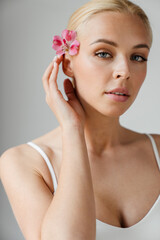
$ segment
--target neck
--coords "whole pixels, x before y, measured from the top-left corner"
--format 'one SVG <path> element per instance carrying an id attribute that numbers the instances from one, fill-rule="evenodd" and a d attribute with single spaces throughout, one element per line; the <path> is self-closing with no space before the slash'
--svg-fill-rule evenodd
<path id="1" fill-rule="evenodd" d="M 119 122 L 119 118 L 110 118 L 102 116 L 98 117 L 96 116 L 95 118 L 92 114 L 92 117 L 87 116 L 85 123 L 84 131 L 85 135 L 86 142 L 88 150 L 89 151 L 98 156 L 102 154 L 108 149 L 113 147 L 114 146 L 119 144 L 120 142 L 120 133 L 122 129 Z"/>

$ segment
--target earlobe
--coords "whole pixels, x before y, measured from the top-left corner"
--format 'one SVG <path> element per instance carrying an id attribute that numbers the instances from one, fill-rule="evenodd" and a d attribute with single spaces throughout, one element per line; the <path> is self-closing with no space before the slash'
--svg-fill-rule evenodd
<path id="1" fill-rule="evenodd" d="M 64 74 L 68 76 L 68 77 L 72 77 L 73 78 L 74 77 L 71 64 L 71 60 L 70 57 L 65 54 L 63 58 L 62 67 Z"/>

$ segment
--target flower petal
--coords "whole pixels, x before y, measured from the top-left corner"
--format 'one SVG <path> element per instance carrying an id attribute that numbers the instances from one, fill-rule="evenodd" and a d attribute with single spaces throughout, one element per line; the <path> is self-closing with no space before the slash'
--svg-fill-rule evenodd
<path id="1" fill-rule="evenodd" d="M 64 54 L 65 54 L 65 50 L 61 49 L 57 51 L 56 54 L 60 56 Z"/>
<path id="2" fill-rule="evenodd" d="M 63 38 L 70 42 L 73 42 L 76 38 L 77 34 L 76 31 L 69 30 L 65 29 L 64 31 L 63 29 L 62 36 Z"/>
<path id="3" fill-rule="evenodd" d="M 56 52 L 57 55 L 62 55 L 66 53 L 64 52 L 69 52 L 70 55 L 76 55 L 78 52 L 79 47 L 80 43 L 76 40 L 77 35 L 76 31 L 69 30 L 65 29 L 62 33 L 62 37 L 57 35 L 53 37 L 53 43 L 52 48 L 57 51 Z"/>
<path id="4" fill-rule="evenodd" d="M 73 48 L 75 47 L 71 48 L 69 51 L 69 54 L 72 56 L 77 54 L 78 52 L 77 48 Z"/>
<path id="5" fill-rule="evenodd" d="M 55 50 L 57 50 L 63 45 L 63 41 L 61 37 L 59 36 L 54 36 L 53 41 L 52 49 L 53 48 Z"/>
<path id="6" fill-rule="evenodd" d="M 78 53 L 78 49 L 80 44 L 76 39 L 71 45 L 69 50 L 69 54 L 72 56 L 77 54 Z"/>
<path id="7" fill-rule="evenodd" d="M 65 39 L 66 39 L 66 35 L 68 35 L 69 30 L 66 29 L 62 31 L 62 38 Z"/>
<path id="8" fill-rule="evenodd" d="M 78 40 L 74 40 L 71 45 L 72 48 L 73 44 L 75 46 L 78 48 L 80 45 L 79 41 Z"/>

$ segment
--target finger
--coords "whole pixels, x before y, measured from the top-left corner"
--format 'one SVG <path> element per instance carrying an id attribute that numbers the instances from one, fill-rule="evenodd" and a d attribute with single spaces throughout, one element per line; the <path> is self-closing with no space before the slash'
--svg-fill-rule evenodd
<path id="1" fill-rule="evenodd" d="M 59 65 L 63 59 L 63 56 L 55 56 L 54 58 L 47 68 L 42 78 L 43 86 L 45 90 L 46 94 L 48 94 L 50 86 L 51 84 L 52 86 L 52 88 L 56 89 L 57 92 L 58 88 L 57 81 L 56 83 L 59 67 L 57 70 L 57 66 L 55 63 L 56 71 L 54 69 L 54 65 L 55 61 Z M 53 84 L 54 82 L 54 86 Z"/>
<path id="2" fill-rule="evenodd" d="M 63 59 L 63 55 L 59 56 L 61 55 L 57 55 L 57 57 L 56 61 L 59 65 L 61 63 Z"/>
<path id="3" fill-rule="evenodd" d="M 48 87 L 49 89 L 48 82 L 48 81 L 52 72 L 53 68 L 53 62 L 51 62 L 44 73 L 42 79 L 43 87 L 44 87 L 46 94 L 48 91 Z"/>
<path id="4" fill-rule="evenodd" d="M 59 65 L 60 63 L 63 59 L 63 55 L 59 56 L 58 54 L 57 56 L 55 56 L 53 60 L 49 65 L 45 71 L 42 78 L 46 78 L 50 72 L 51 67 L 53 66 L 53 62 L 55 62 L 56 61 Z"/>
<path id="5" fill-rule="evenodd" d="M 72 82 L 68 79 L 65 79 L 63 83 L 64 89 L 66 94 L 68 98 L 68 100 L 75 100 L 76 98 L 75 93 Z"/>
<path id="6" fill-rule="evenodd" d="M 57 78 L 59 69 L 59 66 L 57 62 L 55 60 L 54 65 L 54 67 L 51 74 L 49 81 L 49 85 L 51 92 L 52 95 L 57 98 L 57 97 L 59 98 L 60 96 L 60 99 L 63 99 L 63 96 L 61 92 L 58 88 L 57 82 Z"/>
<path id="7" fill-rule="evenodd" d="M 57 80 L 59 69 L 59 65 L 62 61 L 63 59 L 63 55 L 59 56 L 56 56 L 53 61 L 54 62 L 54 66 L 52 70 L 52 72 L 50 76 L 49 83 L 52 89 L 52 90 L 56 90 L 57 91 L 58 89 Z"/>
<path id="8" fill-rule="evenodd" d="M 54 66 L 51 73 L 49 80 L 49 84 L 51 88 L 52 87 L 54 89 L 58 90 L 57 79 L 59 68 L 59 66 L 55 60 L 53 64 L 54 64 Z"/>

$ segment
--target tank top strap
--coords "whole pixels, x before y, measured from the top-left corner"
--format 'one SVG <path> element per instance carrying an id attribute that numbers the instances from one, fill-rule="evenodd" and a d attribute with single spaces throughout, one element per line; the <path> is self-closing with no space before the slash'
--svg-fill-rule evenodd
<path id="1" fill-rule="evenodd" d="M 38 151 L 45 161 L 47 165 L 51 175 L 53 183 L 54 188 L 54 192 L 56 191 L 57 187 L 57 181 L 55 173 L 50 161 L 47 155 L 46 154 L 39 146 L 32 142 L 27 142 L 27 144 L 34 148 L 34 149 Z"/>
<path id="2" fill-rule="evenodd" d="M 151 135 L 152 134 L 146 134 L 149 138 L 152 144 L 153 150 L 155 155 L 155 159 L 156 158 L 159 169 L 160 171 L 160 158 L 156 143 L 154 139 Z"/>

